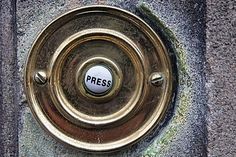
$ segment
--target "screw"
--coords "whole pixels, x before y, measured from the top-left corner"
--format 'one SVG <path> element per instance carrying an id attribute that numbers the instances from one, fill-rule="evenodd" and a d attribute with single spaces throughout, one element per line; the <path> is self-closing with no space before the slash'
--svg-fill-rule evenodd
<path id="1" fill-rule="evenodd" d="M 43 71 L 39 71 L 35 74 L 34 78 L 35 82 L 40 85 L 44 85 L 47 81 L 46 73 Z"/>
<path id="2" fill-rule="evenodd" d="M 161 85 L 163 81 L 163 77 L 161 73 L 155 72 L 153 73 L 152 73 L 150 77 L 150 82 L 151 80 L 152 85 L 157 86 Z"/>

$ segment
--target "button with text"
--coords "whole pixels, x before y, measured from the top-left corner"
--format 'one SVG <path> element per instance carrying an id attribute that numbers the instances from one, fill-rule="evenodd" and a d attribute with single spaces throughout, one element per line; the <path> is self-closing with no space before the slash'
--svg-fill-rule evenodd
<path id="1" fill-rule="evenodd" d="M 111 89 L 113 81 L 113 79 L 111 71 L 109 69 L 102 65 L 97 65 L 88 69 L 88 70 L 85 75 L 84 80 L 85 89 L 86 89 L 95 94 L 102 94 L 106 92 Z"/>

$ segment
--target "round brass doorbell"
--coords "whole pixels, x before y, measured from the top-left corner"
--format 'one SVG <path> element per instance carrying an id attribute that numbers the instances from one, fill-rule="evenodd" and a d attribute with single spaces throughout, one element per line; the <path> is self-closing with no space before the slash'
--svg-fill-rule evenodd
<path id="1" fill-rule="evenodd" d="M 25 90 L 30 107 L 36 118 L 43 127 L 52 135 L 61 141 L 78 148 L 89 151 L 112 151 L 133 144 L 158 125 L 164 116 L 169 104 L 173 90 L 173 76 L 170 59 L 164 45 L 158 36 L 142 19 L 131 13 L 118 8 L 107 6 L 91 6 L 73 10 L 61 16 L 48 25 L 38 37 L 34 43 L 28 57 L 25 69 Z"/>

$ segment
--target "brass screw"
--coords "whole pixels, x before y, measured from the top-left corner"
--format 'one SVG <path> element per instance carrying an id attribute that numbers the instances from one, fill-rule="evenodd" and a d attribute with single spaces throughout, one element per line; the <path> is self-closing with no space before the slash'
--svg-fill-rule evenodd
<path id="1" fill-rule="evenodd" d="M 152 73 L 150 77 L 150 82 L 151 80 L 152 85 L 157 86 L 161 85 L 164 79 L 163 80 L 163 75 L 162 74 L 158 72 L 153 72 L 155 73 Z"/>
<path id="2" fill-rule="evenodd" d="M 47 81 L 47 77 L 45 72 L 43 71 L 39 71 L 35 74 L 34 78 L 35 82 L 40 85 L 44 85 Z"/>

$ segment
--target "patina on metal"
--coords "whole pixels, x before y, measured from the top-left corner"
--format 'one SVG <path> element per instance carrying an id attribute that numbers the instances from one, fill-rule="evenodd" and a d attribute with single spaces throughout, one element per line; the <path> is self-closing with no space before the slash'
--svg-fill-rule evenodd
<path id="1" fill-rule="evenodd" d="M 70 145 L 83 150 L 92 151 L 112 151 L 135 143 L 160 123 L 164 116 L 170 102 L 173 89 L 173 80 L 171 62 L 164 45 L 158 36 L 142 19 L 131 13 L 121 9 L 113 7 L 100 5 L 81 8 L 73 10 L 59 17 L 47 26 L 38 37 L 34 43 L 28 57 L 25 69 L 25 90 L 30 107 L 36 118 L 46 131 L 56 138 Z M 112 73 L 114 80 L 112 87 L 107 93 L 99 95 L 88 92 L 83 84 L 84 76 L 89 67 L 95 66 L 93 65 L 103 65 L 109 67 Z M 43 71 L 44 77 L 39 76 L 39 71 Z"/>

